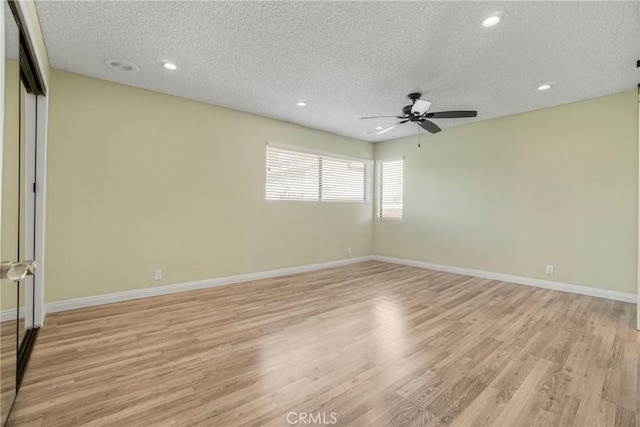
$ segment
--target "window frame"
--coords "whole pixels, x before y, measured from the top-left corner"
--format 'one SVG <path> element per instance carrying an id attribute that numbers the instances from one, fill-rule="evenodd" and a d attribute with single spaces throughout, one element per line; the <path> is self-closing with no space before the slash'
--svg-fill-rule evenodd
<path id="1" fill-rule="evenodd" d="M 321 202 L 325 203 L 329 202 L 348 203 L 372 203 L 373 199 L 373 189 L 375 177 L 375 161 L 373 160 L 354 157 L 297 146 L 275 143 L 271 141 L 267 141 L 265 145 L 265 169 L 264 200 L 268 202 L 279 202 L 283 201 L 296 202 Z M 318 166 L 318 195 L 316 199 L 308 198 L 268 198 L 268 149 L 270 148 L 289 151 L 293 154 L 298 153 L 306 155 L 317 156 Z M 322 165 L 324 160 L 328 160 L 347 161 L 361 163 L 364 165 L 363 181 L 363 196 L 362 200 L 323 199 L 322 177 L 323 171 Z"/>
<path id="2" fill-rule="evenodd" d="M 405 156 L 400 156 L 398 157 L 393 157 L 381 159 L 375 161 L 375 218 L 379 220 L 390 220 L 401 221 L 404 217 L 404 185 L 405 181 L 404 176 Z M 382 172 L 381 166 L 386 163 L 393 163 L 396 162 L 401 162 L 402 179 L 401 183 L 402 195 L 400 211 L 400 216 L 383 216 L 382 195 L 383 177 L 381 176 Z"/>

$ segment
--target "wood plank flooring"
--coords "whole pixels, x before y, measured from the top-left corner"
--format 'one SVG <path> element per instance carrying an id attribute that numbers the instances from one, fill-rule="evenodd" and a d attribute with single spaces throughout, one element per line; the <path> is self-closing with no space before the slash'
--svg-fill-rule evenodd
<path id="1" fill-rule="evenodd" d="M 7 320 L 0 323 L 0 423 L 5 419 L 11 408 L 15 394 L 15 390 L 17 365 L 18 326 L 24 327 L 24 322 L 19 323 L 15 320 Z"/>
<path id="2" fill-rule="evenodd" d="M 126 302 L 48 315 L 11 417 L 11 426 L 284 426 L 292 425 L 383 426 L 638 426 L 640 336 L 635 329 L 635 306 L 631 304 L 373 261 L 364 263 L 273 279 Z"/>

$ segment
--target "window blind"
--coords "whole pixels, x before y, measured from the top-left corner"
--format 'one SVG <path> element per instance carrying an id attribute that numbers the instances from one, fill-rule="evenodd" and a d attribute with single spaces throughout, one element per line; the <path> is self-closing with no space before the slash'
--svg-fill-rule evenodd
<path id="1" fill-rule="evenodd" d="M 266 151 L 266 200 L 289 200 L 362 202 L 370 200 L 371 161 L 333 157 L 329 155 L 300 151 L 268 145 Z"/>
<path id="2" fill-rule="evenodd" d="M 403 159 L 395 159 L 393 160 L 385 160 L 377 162 L 377 195 L 377 218 L 402 218 L 403 210 Z"/>

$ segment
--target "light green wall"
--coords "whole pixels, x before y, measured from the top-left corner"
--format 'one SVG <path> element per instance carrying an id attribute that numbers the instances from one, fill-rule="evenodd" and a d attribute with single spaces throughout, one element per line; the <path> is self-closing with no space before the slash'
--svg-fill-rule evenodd
<path id="1" fill-rule="evenodd" d="M 374 254 L 529 277 L 636 294 L 636 259 L 638 180 L 638 102 L 635 90 L 604 97 L 448 129 L 437 135 L 422 135 L 422 148 L 418 148 L 416 136 L 376 144 L 376 159 L 405 155 L 404 218 L 400 221 L 374 220 Z M 544 275 L 546 263 L 555 265 L 555 276 Z"/>
<path id="2" fill-rule="evenodd" d="M 372 203 L 265 202 L 264 197 L 265 175 L 265 141 L 271 141 L 369 159 L 373 159 L 373 146 L 368 143 L 262 117 L 64 72 L 53 69 L 51 75 L 48 150 L 45 300 L 49 302 L 322 262 L 372 254 Z M 153 281 L 153 271 L 157 268 L 163 269 L 163 281 Z"/>
<path id="3" fill-rule="evenodd" d="M 371 144 L 249 114 L 63 72 L 52 69 L 49 125 L 46 302 L 76 298 L 375 254 L 635 293 L 637 192 L 637 99 L 633 91 L 581 102 L 453 128 L 436 135 L 423 135 L 421 149 L 414 137 Z M 267 140 L 369 159 L 405 156 L 405 209 L 402 221 L 372 220 L 372 204 L 264 201 L 264 145 Z M 545 264 L 555 264 L 555 276 L 544 275 Z M 153 269 L 162 268 L 164 280 L 153 281 Z"/>

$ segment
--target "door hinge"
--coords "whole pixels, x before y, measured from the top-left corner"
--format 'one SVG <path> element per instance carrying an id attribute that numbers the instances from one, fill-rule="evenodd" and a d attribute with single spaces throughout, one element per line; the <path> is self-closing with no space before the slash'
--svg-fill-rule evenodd
<path id="1" fill-rule="evenodd" d="M 33 188 L 33 193 L 36 193 L 36 184 L 34 181 L 33 185 L 32 190 Z"/>

